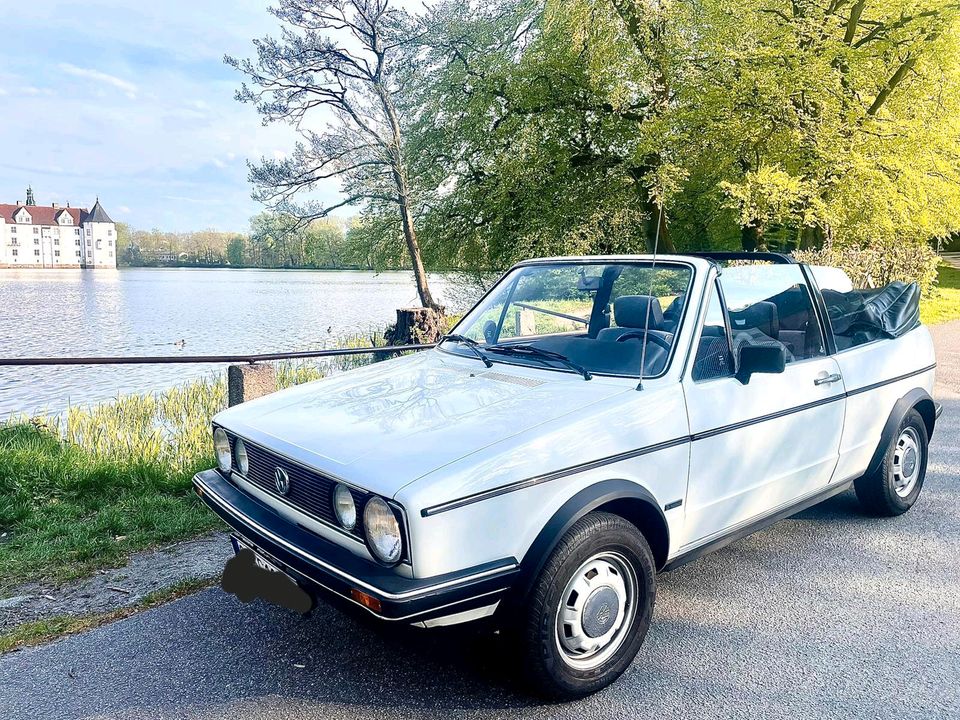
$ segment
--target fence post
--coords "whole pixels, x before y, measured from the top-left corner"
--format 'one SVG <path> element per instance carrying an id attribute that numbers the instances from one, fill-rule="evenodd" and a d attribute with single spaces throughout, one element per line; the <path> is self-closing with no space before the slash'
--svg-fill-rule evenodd
<path id="1" fill-rule="evenodd" d="M 228 370 L 228 406 L 231 407 L 276 391 L 276 373 L 274 365 L 269 363 L 259 364 L 229 365 Z"/>

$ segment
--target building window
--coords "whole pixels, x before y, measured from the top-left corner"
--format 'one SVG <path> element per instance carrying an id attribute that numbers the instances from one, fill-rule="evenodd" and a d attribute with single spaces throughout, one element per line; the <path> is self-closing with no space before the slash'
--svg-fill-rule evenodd
<path id="1" fill-rule="evenodd" d="M 39 234 L 39 228 L 37 227 L 33 227 L 33 233 L 36 234 L 34 235 Z"/>
<path id="2" fill-rule="evenodd" d="M 12 255 L 15 257 L 18 256 L 18 251 L 15 247 L 12 251 Z"/>
<path id="3" fill-rule="evenodd" d="M 114 254 L 112 250 L 110 252 L 109 250 L 108 256 L 112 258 Z"/>
<path id="4" fill-rule="evenodd" d="M 76 250 L 75 253 L 76 256 L 79 257 L 81 256 L 81 254 L 80 250 Z"/>
<path id="5" fill-rule="evenodd" d="M 92 234 L 92 230 L 91 228 L 87 228 L 86 230 L 86 234 L 89 238 Z"/>
<path id="6" fill-rule="evenodd" d="M 112 229 L 108 229 L 107 234 L 112 237 L 113 233 L 113 231 Z"/>
<path id="7" fill-rule="evenodd" d="M 39 238 L 34 238 L 34 245 L 39 245 Z"/>
<path id="8" fill-rule="evenodd" d="M 77 236 L 81 235 L 81 229 L 79 228 L 75 228 L 74 232 Z"/>
<path id="9" fill-rule="evenodd" d="M 35 249 L 34 251 L 34 255 L 38 257 L 40 256 L 40 251 L 39 249 Z"/>
<path id="10" fill-rule="evenodd" d="M 99 250 L 101 249 L 101 240 L 98 239 L 96 242 L 96 249 Z"/>
<path id="11" fill-rule="evenodd" d="M 88 248 L 91 246 L 92 242 L 90 238 L 87 238 L 87 239 L 86 243 Z"/>
<path id="12" fill-rule="evenodd" d="M 55 250 L 54 252 L 54 256 L 57 257 L 61 256 L 60 255 L 60 251 L 59 250 Z"/>
<path id="13" fill-rule="evenodd" d="M 17 230 L 15 226 L 13 226 L 10 228 L 11 234 L 16 234 L 16 230 Z"/>
<path id="14" fill-rule="evenodd" d="M 108 240 L 108 247 L 112 247 L 113 245 L 113 240 Z"/>
<path id="15" fill-rule="evenodd" d="M 59 238 L 58 237 L 53 240 L 55 246 L 59 246 L 60 242 Z"/>

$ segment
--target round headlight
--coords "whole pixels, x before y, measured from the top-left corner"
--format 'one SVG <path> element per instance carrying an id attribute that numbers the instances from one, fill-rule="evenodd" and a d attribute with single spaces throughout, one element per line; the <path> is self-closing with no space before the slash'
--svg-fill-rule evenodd
<path id="1" fill-rule="evenodd" d="M 235 442 L 234 452 L 234 456 L 238 470 L 241 474 L 246 475 L 248 474 L 249 466 L 249 461 L 245 445 L 242 440 L 238 438 Z"/>
<path id="2" fill-rule="evenodd" d="M 357 517 L 357 511 L 353 496 L 348 487 L 339 482 L 335 487 L 333 495 L 333 501 L 334 511 L 337 518 L 342 527 L 348 530 L 352 530 L 356 525 Z"/>
<path id="3" fill-rule="evenodd" d="M 231 468 L 231 453 L 229 440 L 224 430 L 218 427 L 214 431 L 213 436 L 214 448 L 216 455 L 219 469 L 223 472 L 229 472 Z"/>
<path id="4" fill-rule="evenodd" d="M 402 542 L 399 524 L 395 515 L 388 505 L 382 498 L 374 496 L 368 500 L 365 506 L 363 516 L 365 533 L 370 550 L 376 558 L 385 563 L 392 564 L 398 562 L 401 556 Z"/>

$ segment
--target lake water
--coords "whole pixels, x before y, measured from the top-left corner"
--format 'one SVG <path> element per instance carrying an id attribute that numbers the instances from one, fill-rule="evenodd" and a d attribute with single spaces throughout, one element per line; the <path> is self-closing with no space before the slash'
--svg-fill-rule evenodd
<path id="1" fill-rule="evenodd" d="M 33 357 L 238 354 L 306 350 L 332 346 L 338 337 L 381 329 L 395 319 L 395 308 L 419 304 L 411 272 L 386 273 L 209 269 L 124 269 L 115 271 L 67 270 L 0 270 L 0 357 Z M 60 411 L 68 405 L 108 400 L 120 394 L 156 390 L 225 369 L 223 365 L 131 365 L 125 366 L 60 366 L 0 367 L 0 419 L 13 412 Z M 447 278 L 430 276 L 431 288 L 440 301 L 457 310 L 468 302 Z"/>

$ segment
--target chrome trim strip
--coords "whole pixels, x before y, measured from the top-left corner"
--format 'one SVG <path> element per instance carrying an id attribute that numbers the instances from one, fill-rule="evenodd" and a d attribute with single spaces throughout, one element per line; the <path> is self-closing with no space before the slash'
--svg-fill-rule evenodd
<path id="1" fill-rule="evenodd" d="M 514 570 L 518 567 L 517 563 L 487 570 L 471 575 L 401 593 L 390 593 L 363 581 L 316 557 L 277 535 L 238 511 L 195 475 L 194 483 L 203 490 L 204 495 L 212 500 L 226 512 L 268 538 L 308 561 L 321 567 L 344 580 L 360 588 L 369 590 L 387 600 L 407 600 L 431 594 L 437 591 L 494 575 Z"/>

